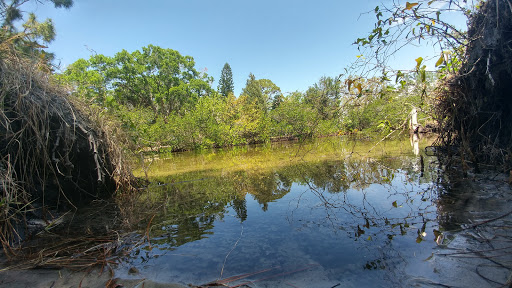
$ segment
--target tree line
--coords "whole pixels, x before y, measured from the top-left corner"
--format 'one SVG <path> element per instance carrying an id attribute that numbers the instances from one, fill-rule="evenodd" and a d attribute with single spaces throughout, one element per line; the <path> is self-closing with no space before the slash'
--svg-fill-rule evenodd
<path id="1" fill-rule="evenodd" d="M 164 147 L 175 150 L 216 147 L 266 142 L 278 139 L 288 139 L 305 138 L 361 131 L 387 133 L 392 130 L 405 128 L 404 124 L 412 107 L 427 107 L 427 101 L 420 96 L 419 83 L 423 81 L 412 74 L 403 76 L 400 82 L 384 81 L 378 78 L 363 79 L 350 76 L 322 77 L 304 92 L 298 91 L 286 94 L 271 79 L 259 79 L 251 73 L 240 95 L 234 96 L 233 72 L 228 62 L 223 66 L 217 89 L 212 88 L 214 79 L 205 73 L 197 70 L 193 57 L 181 55 L 178 51 L 151 45 L 130 53 L 124 49 L 111 57 L 99 54 L 92 55 L 89 59 L 79 59 L 60 74 L 55 74 L 55 80 L 68 87 L 73 94 L 92 104 L 100 107 L 120 121 L 138 148 L 153 148 Z"/>

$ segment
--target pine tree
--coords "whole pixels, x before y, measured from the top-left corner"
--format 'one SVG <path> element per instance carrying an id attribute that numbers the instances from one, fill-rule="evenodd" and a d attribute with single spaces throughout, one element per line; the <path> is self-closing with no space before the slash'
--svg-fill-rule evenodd
<path id="1" fill-rule="evenodd" d="M 218 92 L 224 96 L 228 96 L 229 94 L 234 92 L 234 88 L 232 71 L 230 65 L 226 62 L 222 70 L 220 80 L 219 78 Z"/>
<path id="2" fill-rule="evenodd" d="M 48 43 L 52 42 L 55 37 L 55 31 L 53 23 L 51 19 L 47 19 L 43 22 L 38 21 L 35 14 L 26 12 L 22 6 L 28 2 L 28 0 L 0 0 L 0 48 L 4 49 L 7 47 L 13 47 L 17 49 L 9 52 L 15 51 L 22 52 L 21 55 L 27 56 L 37 60 L 46 59 L 49 64 L 53 58 L 53 53 L 48 53 L 44 51 Z M 73 6 L 73 0 L 34 0 L 33 2 L 39 3 L 50 2 L 54 4 L 55 8 L 69 8 Z M 28 17 L 23 24 L 17 23 L 25 18 L 28 13 Z"/>

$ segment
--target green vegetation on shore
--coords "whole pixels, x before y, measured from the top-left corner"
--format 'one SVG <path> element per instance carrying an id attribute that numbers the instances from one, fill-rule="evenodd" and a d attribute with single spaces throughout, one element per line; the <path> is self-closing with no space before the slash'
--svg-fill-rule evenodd
<path id="1" fill-rule="evenodd" d="M 427 79 L 418 77 L 416 73 L 405 74 L 395 82 L 388 79 L 375 78 L 365 79 L 347 75 L 332 77 L 323 77 L 306 91 L 283 94 L 279 86 L 268 79 L 258 79 L 251 73 L 241 94 L 236 97 L 233 93 L 232 70 L 227 62 L 223 69 L 218 92 L 212 88 L 213 79 L 205 73 L 197 71 L 193 58 L 189 56 L 183 56 L 177 51 L 151 45 L 130 53 L 124 50 L 111 57 L 98 54 L 71 64 L 65 72 L 55 76 L 56 81 L 67 86 L 77 96 L 104 109 L 108 113 L 116 116 L 139 149 L 151 149 L 167 148 L 174 151 L 267 142 L 276 139 L 299 139 L 361 131 L 376 133 L 388 133 L 394 130 L 408 128 L 407 120 L 413 107 L 422 111 L 421 118 L 424 124 L 428 119 L 429 100 L 423 89 L 425 84 L 430 91 L 435 83 L 435 75 L 430 73 Z"/>

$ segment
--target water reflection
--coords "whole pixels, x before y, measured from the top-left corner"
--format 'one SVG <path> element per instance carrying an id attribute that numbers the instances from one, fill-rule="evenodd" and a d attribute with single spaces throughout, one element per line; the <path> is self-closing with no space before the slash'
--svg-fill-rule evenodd
<path id="1" fill-rule="evenodd" d="M 413 147 L 413 151 L 414 155 L 418 156 L 420 152 L 419 146 L 420 136 L 420 135 L 416 133 L 412 133 L 410 136 L 410 138 L 411 146 Z"/>
<path id="2" fill-rule="evenodd" d="M 182 155 L 174 155 L 170 162 L 169 175 L 165 176 L 165 160 L 153 165 L 159 169 L 153 178 L 154 182 L 138 201 L 140 209 L 131 209 L 132 219 L 148 219 L 151 215 L 151 246 L 147 245 L 144 261 L 147 266 L 146 273 L 164 281 L 178 281 L 197 284 L 214 280 L 220 277 L 220 270 L 228 276 L 253 272 L 278 266 L 291 271 L 312 266 L 307 270 L 317 281 L 320 276 L 328 287 L 341 283 L 357 286 L 370 286 L 374 283 L 397 283 L 399 274 L 425 268 L 424 260 L 436 245 L 434 231 L 438 230 L 436 201 L 439 193 L 433 180 L 438 179 L 437 169 L 423 169 L 424 161 L 427 167 L 437 165 L 435 158 L 414 155 L 405 141 L 384 144 L 386 148 L 377 148 L 375 154 L 369 155 L 371 144 L 344 142 L 331 142 L 273 147 L 259 147 L 243 151 L 216 151 L 214 156 L 197 154 L 181 160 Z M 282 284 L 269 280 L 261 287 L 277 287 Z M 131 261 L 135 266 L 141 259 L 137 253 Z M 140 221 L 139 229 L 144 230 L 148 222 Z M 163 276 L 162 269 L 171 269 L 172 273 Z M 287 277 L 299 281 L 291 272 Z"/>

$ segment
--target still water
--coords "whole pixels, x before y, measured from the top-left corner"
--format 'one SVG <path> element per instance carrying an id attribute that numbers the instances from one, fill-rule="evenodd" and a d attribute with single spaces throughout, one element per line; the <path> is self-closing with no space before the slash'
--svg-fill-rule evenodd
<path id="1" fill-rule="evenodd" d="M 152 182 L 147 192 L 137 199 L 138 207 L 131 212 L 131 221 L 138 224 L 141 232 L 149 231 L 150 242 L 134 250 L 123 266 L 136 267 L 144 277 L 160 282 L 198 285 L 216 281 L 230 287 L 377 287 L 410 286 L 416 277 L 437 278 L 429 262 L 434 249 L 443 242 L 440 236 L 448 223 L 441 221 L 443 208 L 438 200 L 443 190 L 436 157 L 426 156 L 423 148 L 432 142 L 425 138 L 415 145 L 408 139 L 377 142 L 339 138 L 321 139 L 306 143 L 290 142 L 247 147 L 169 154 L 145 160 L 144 169 L 140 169 L 138 177 L 146 174 Z"/>

